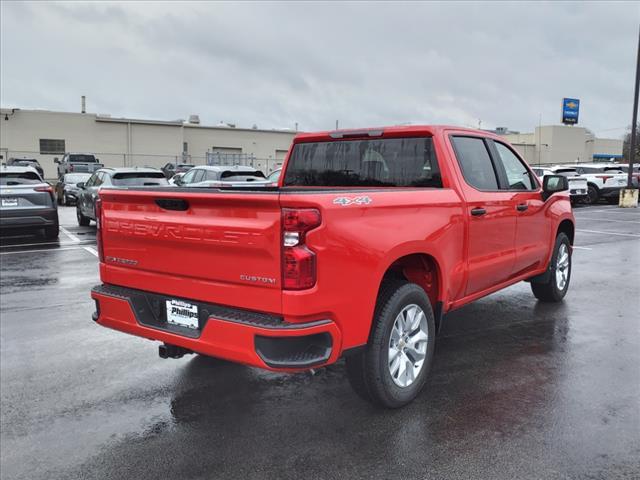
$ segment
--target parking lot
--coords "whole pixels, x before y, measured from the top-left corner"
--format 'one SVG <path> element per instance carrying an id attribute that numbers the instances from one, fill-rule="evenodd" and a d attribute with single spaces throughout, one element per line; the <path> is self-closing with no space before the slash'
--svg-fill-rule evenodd
<path id="1" fill-rule="evenodd" d="M 155 343 L 100 327 L 90 320 L 94 307 L 88 292 L 98 281 L 95 227 L 77 227 L 74 207 L 60 207 L 61 231 L 59 242 L 48 242 L 37 237 L 2 238 L 1 253 L 1 431 L 3 479 L 214 478 L 463 478 L 636 478 L 640 468 L 640 343 L 639 312 L 640 211 L 604 205 L 576 208 L 577 229 L 571 290 L 562 304 L 539 304 L 525 282 L 483 299 L 447 316 L 436 349 L 435 365 L 426 389 L 414 403 L 398 411 L 380 410 L 361 400 L 349 387 L 342 362 L 313 374 L 275 374 L 193 355 L 179 360 L 159 360 Z"/>

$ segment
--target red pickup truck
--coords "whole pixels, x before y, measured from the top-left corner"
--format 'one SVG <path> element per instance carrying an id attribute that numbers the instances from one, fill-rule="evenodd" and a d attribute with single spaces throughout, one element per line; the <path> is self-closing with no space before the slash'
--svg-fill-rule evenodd
<path id="1" fill-rule="evenodd" d="M 445 313 L 520 281 L 530 281 L 533 293 L 540 301 L 562 301 L 570 281 L 574 221 L 565 176 L 547 175 L 543 186 L 514 149 L 500 137 L 483 131 L 439 126 L 414 126 L 299 134 L 294 139 L 277 186 L 253 188 L 129 188 L 101 190 L 97 210 L 101 284 L 91 291 L 97 307 L 93 319 L 103 326 L 161 342 L 160 355 L 165 358 L 197 353 L 277 371 L 295 371 L 325 366 L 345 357 L 349 379 L 357 392 L 374 403 L 393 408 L 409 403 L 424 386 L 433 357 L 435 337 Z"/>

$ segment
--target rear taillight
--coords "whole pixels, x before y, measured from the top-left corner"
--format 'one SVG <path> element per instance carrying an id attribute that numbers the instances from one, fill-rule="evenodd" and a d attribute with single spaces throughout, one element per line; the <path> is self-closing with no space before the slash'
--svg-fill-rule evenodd
<path id="1" fill-rule="evenodd" d="M 604 185 L 608 179 L 613 178 L 613 176 L 600 175 L 596 175 L 596 178 L 598 178 L 602 179 L 603 183 Z"/>
<path id="2" fill-rule="evenodd" d="M 95 214 L 97 231 L 96 238 L 97 246 L 99 261 L 104 263 L 104 253 L 102 237 L 102 199 L 98 197 L 95 201 Z"/>
<path id="3" fill-rule="evenodd" d="M 306 246 L 306 233 L 321 225 L 321 216 L 318 209 L 291 209 L 285 208 L 282 212 L 282 257 L 283 266 L 282 270 L 283 282 L 283 288 L 289 290 L 298 290 L 311 288 L 315 285 L 317 276 L 316 269 L 316 254 Z"/>
<path id="4" fill-rule="evenodd" d="M 35 187 L 34 190 L 38 192 L 48 192 L 50 196 L 51 200 L 55 202 L 54 193 L 54 191 L 52 187 L 48 185 L 47 186 Z"/>

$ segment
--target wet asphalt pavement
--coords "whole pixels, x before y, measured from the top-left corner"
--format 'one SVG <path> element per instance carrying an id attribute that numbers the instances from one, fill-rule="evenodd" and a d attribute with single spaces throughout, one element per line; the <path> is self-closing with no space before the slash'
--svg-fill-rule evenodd
<path id="1" fill-rule="evenodd" d="M 0 454 L 1 479 L 281 479 L 315 478 L 526 479 L 640 479 L 640 210 L 603 206 L 577 208 L 576 246 L 570 290 L 563 304 L 538 304 L 524 282 L 450 314 L 437 341 L 435 363 L 426 389 L 414 403 L 398 411 L 378 410 L 358 398 L 348 385 L 342 362 L 312 374 L 280 375 L 192 355 L 179 360 L 159 360 L 155 343 L 99 327 L 90 320 L 94 307 L 88 291 L 98 280 L 94 229 L 75 226 L 74 208 L 62 208 L 60 245 L 37 238 L 3 238 L 0 250 L 0 375 L 1 383 Z"/>

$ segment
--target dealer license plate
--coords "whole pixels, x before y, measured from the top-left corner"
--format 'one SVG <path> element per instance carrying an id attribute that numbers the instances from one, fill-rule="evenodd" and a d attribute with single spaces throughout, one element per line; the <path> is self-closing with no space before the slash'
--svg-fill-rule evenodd
<path id="1" fill-rule="evenodd" d="M 172 299 L 170 300 L 166 300 L 166 304 L 167 322 L 176 325 L 195 329 L 199 328 L 199 319 L 198 306 L 179 300 Z"/>
<path id="2" fill-rule="evenodd" d="M 12 197 L 6 197 L 8 198 L 3 198 L 1 199 L 1 203 L 2 207 L 17 207 L 18 205 L 18 198 Z"/>

